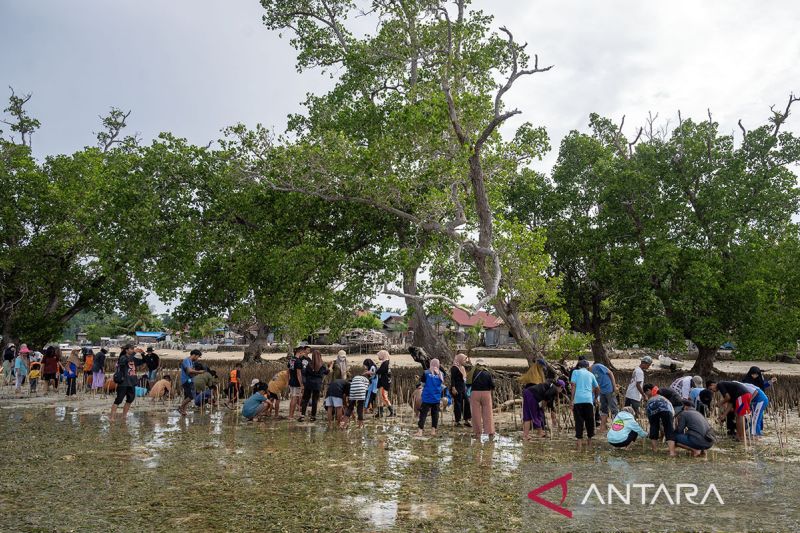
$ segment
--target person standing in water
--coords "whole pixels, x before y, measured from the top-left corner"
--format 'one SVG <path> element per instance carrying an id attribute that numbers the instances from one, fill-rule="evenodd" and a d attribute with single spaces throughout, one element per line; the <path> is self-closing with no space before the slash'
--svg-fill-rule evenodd
<path id="1" fill-rule="evenodd" d="M 16 348 L 14 344 L 10 343 L 5 349 L 3 353 L 3 373 L 4 381 L 5 385 L 10 385 L 12 376 L 12 371 L 15 361 L 17 354 Z"/>
<path id="2" fill-rule="evenodd" d="M 364 375 L 368 378 L 370 382 L 365 399 L 365 408 L 367 412 L 372 412 L 376 400 L 378 385 L 377 367 L 371 358 L 364 359 L 363 365 L 365 370 Z"/>
<path id="3" fill-rule="evenodd" d="M 92 369 L 92 390 L 96 391 L 99 389 L 103 389 L 105 382 L 105 373 L 104 371 L 107 352 L 106 348 L 101 348 L 99 352 L 94 357 Z"/>
<path id="4" fill-rule="evenodd" d="M 15 388 L 15 392 L 19 394 L 27 376 L 29 367 L 28 355 L 30 352 L 26 345 L 22 345 L 15 358 L 14 365 Z"/>
<path id="5" fill-rule="evenodd" d="M 348 380 L 348 364 L 345 350 L 340 350 L 337 354 L 336 360 L 330 364 L 330 371 L 328 377 L 328 383 L 332 382 L 336 380 Z"/>
<path id="6" fill-rule="evenodd" d="M 607 429 L 607 424 L 609 417 L 614 418 L 619 410 L 617 399 L 617 384 L 613 373 L 605 366 L 599 363 L 595 363 L 590 365 L 590 371 L 595 377 L 598 383 L 600 390 L 599 398 L 600 424 L 600 432 L 605 433 Z"/>
<path id="7" fill-rule="evenodd" d="M 311 401 L 311 413 L 310 420 L 315 422 L 319 398 L 321 391 L 324 377 L 328 372 L 328 367 L 323 363 L 320 350 L 314 349 L 312 352 L 311 364 L 306 367 L 303 376 L 303 395 L 301 407 L 301 415 L 298 420 L 302 421 L 304 420 L 309 401 Z"/>
<path id="8" fill-rule="evenodd" d="M 424 371 L 420 379 L 423 386 L 420 411 L 418 425 L 418 430 L 415 436 L 422 437 L 424 426 L 429 410 L 431 414 L 432 427 L 431 436 L 435 436 L 438 425 L 440 402 L 442 398 L 442 392 L 444 385 L 444 376 L 440 369 L 440 361 L 437 359 L 430 359 L 430 369 Z"/>
<path id="9" fill-rule="evenodd" d="M 195 368 L 195 363 L 202 355 L 202 351 L 195 349 L 190 352 L 190 355 L 183 360 L 180 365 L 180 380 L 184 399 L 177 411 L 183 416 L 187 416 L 186 408 L 195 398 L 195 394 L 194 377 L 203 374 L 204 370 Z"/>
<path id="10" fill-rule="evenodd" d="M 467 395 L 466 379 L 468 371 L 465 366 L 468 357 L 463 352 L 459 352 L 455 356 L 451 370 L 451 395 L 453 399 L 455 423 L 455 427 L 461 427 L 462 416 L 464 421 L 464 426 L 471 427 L 471 415 L 469 399 Z"/>
<path id="11" fill-rule="evenodd" d="M 66 382 L 66 395 L 67 397 L 76 395 L 77 391 L 77 379 L 79 370 L 81 363 L 79 355 L 80 351 L 77 349 L 71 351 L 70 355 L 64 368 L 64 375 Z"/>
<path id="12" fill-rule="evenodd" d="M 303 371 L 305 364 L 305 347 L 300 346 L 296 346 L 291 357 L 287 360 L 287 369 L 289 373 L 289 419 L 293 421 L 296 408 L 300 405 L 303 394 Z"/>
<path id="13" fill-rule="evenodd" d="M 495 431 L 493 416 L 493 407 L 492 392 L 495 387 L 494 381 L 491 373 L 484 363 L 483 359 L 477 359 L 475 364 L 472 369 L 468 372 L 467 381 L 467 386 L 471 386 L 470 404 L 473 426 L 473 434 L 476 439 L 480 439 L 483 433 L 487 433 L 490 439 L 494 437 Z"/>
<path id="14" fill-rule="evenodd" d="M 123 409 L 123 420 L 127 418 L 130 406 L 135 399 L 135 390 L 137 383 L 136 361 L 132 346 L 126 345 L 121 350 L 114 376 L 114 381 L 117 385 L 116 396 L 110 412 L 110 419 L 113 423 L 116 415 L 117 408 L 125 399 L 125 405 Z"/>
<path id="15" fill-rule="evenodd" d="M 641 403 L 644 396 L 643 389 L 645 372 L 652 364 L 652 358 L 649 356 L 643 356 L 640 361 L 640 365 L 635 368 L 632 374 L 631 380 L 626 390 L 625 401 L 624 406 L 631 406 L 634 411 L 634 415 L 638 416 Z"/>
<path id="16" fill-rule="evenodd" d="M 380 366 L 377 371 L 378 381 L 378 396 L 377 394 L 378 412 L 376 417 L 382 417 L 384 407 L 387 407 L 389 417 L 395 416 L 394 410 L 390 400 L 389 395 L 391 389 L 392 377 L 389 356 L 389 352 L 385 350 L 381 350 L 376 354 L 380 362 Z"/>
<path id="17" fill-rule="evenodd" d="M 571 384 L 573 411 L 576 429 L 576 447 L 578 451 L 582 451 L 584 427 L 587 435 L 586 445 L 587 449 L 591 446 L 595 430 L 594 405 L 594 397 L 599 395 L 600 389 L 596 378 L 588 369 L 590 365 L 588 361 L 584 360 L 578 362 L 578 367 L 574 370 L 570 379 Z"/>

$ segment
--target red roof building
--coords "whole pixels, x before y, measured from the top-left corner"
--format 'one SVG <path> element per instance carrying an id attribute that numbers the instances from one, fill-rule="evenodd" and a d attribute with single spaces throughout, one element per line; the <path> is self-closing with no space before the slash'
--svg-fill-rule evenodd
<path id="1" fill-rule="evenodd" d="M 451 311 L 451 316 L 454 322 L 459 326 L 467 328 L 468 327 L 473 327 L 480 324 L 486 329 L 492 329 L 498 327 L 502 322 L 500 319 L 484 311 L 480 311 L 474 314 L 470 314 L 459 308 L 453 308 Z"/>

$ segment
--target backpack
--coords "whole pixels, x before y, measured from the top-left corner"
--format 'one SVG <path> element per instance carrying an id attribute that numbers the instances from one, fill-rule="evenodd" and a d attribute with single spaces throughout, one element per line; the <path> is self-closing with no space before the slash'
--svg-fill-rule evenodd
<path id="1" fill-rule="evenodd" d="M 117 363 L 113 377 L 113 381 L 118 385 L 122 384 L 125 380 L 125 374 L 126 368 L 121 365 L 121 357 L 117 362 Z"/>

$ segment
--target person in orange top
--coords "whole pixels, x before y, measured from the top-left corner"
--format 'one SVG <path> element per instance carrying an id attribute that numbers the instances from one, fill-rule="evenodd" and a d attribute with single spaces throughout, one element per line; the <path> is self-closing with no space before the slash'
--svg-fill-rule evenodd
<path id="1" fill-rule="evenodd" d="M 268 406 L 265 413 L 268 417 L 271 411 L 277 419 L 279 414 L 280 402 L 283 392 L 289 388 L 289 370 L 283 370 L 274 375 L 267 385 L 267 394 Z"/>
<path id="2" fill-rule="evenodd" d="M 242 394 L 241 377 L 242 363 L 237 363 L 234 369 L 231 370 L 229 375 L 228 398 L 235 404 L 237 403 L 239 398 Z"/>
<path id="3" fill-rule="evenodd" d="M 93 351 L 89 348 L 84 348 L 83 351 L 84 360 L 83 365 L 83 387 L 84 391 L 88 391 L 91 387 L 92 383 L 92 371 L 94 359 Z"/>

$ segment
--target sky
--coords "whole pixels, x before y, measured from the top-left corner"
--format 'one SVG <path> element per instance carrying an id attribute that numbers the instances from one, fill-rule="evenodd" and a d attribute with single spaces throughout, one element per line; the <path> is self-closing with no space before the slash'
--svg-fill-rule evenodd
<path id="1" fill-rule="evenodd" d="M 12 86 L 18 93 L 34 93 L 28 111 L 43 122 L 32 143 L 37 156 L 74 151 L 93 143 L 100 116 L 113 106 L 132 111 L 128 125 L 146 141 L 165 130 L 200 144 L 219 138 L 221 128 L 237 123 L 264 124 L 283 132 L 288 114 L 299 112 L 306 93 L 325 91 L 333 82 L 316 72 L 297 73 L 294 52 L 287 40 L 263 26 L 258 0 L 0 0 L 0 87 Z M 545 170 L 553 163 L 560 138 L 573 129 L 586 129 L 589 114 L 595 112 L 618 121 L 626 115 L 626 133 L 632 136 L 651 111 L 674 125 L 678 109 L 684 117 L 706 118 L 709 108 L 723 131 L 738 133 L 738 119 L 751 128 L 769 118 L 769 105 L 784 106 L 790 92 L 800 93 L 800 6 L 796 0 L 751 1 L 747 0 L 603 0 L 497 0 L 473 2 L 475 6 L 495 16 L 495 27 L 507 26 L 530 53 L 539 53 L 540 64 L 555 65 L 551 72 L 520 80 L 508 95 L 507 104 L 524 112 L 517 120 L 547 127 L 554 149 L 540 165 Z M 787 126 L 800 133 L 800 109 Z M 400 306 L 400 300 L 382 297 L 377 302 L 386 306 Z M 464 293 L 465 302 L 474 299 L 474 291 Z M 160 311 L 166 306 L 153 300 Z"/>

